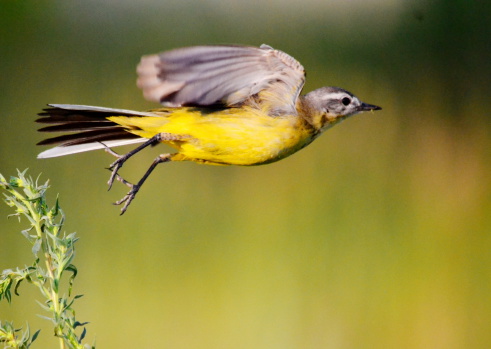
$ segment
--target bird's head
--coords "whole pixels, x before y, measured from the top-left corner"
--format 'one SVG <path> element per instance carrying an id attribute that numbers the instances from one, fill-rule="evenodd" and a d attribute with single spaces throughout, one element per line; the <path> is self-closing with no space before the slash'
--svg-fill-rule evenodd
<path id="1" fill-rule="evenodd" d="M 336 87 L 324 87 L 313 91 L 305 95 L 304 100 L 314 114 L 320 117 L 319 125 L 322 130 L 329 127 L 346 118 L 355 114 L 366 111 L 381 110 L 382 108 L 378 106 L 369 104 L 362 102 L 355 96 L 351 93 L 343 89 Z"/>

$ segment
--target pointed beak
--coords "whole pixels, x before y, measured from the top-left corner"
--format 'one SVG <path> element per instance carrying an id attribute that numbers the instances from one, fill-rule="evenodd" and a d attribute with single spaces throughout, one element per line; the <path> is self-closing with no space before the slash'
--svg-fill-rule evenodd
<path id="1" fill-rule="evenodd" d="M 382 108 L 378 106 L 365 103 L 362 103 L 358 108 L 358 109 L 360 112 L 367 111 L 377 110 L 381 110 Z"/>

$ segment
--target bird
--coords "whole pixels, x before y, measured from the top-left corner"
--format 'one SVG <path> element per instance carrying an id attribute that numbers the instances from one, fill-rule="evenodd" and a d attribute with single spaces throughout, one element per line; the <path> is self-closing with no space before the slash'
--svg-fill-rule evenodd
<path id="1" fill-rule="evenodd" d="M 127 194 L 113 204 L 122 206 L 120 215 L 124 214 L 147 178 L 159 163 L 190 161 L 202 164 L 252 166 L 272 163 L 290 156 L 311 143 L 325 131 L 348 117 L 362 112 L 380 110 L 381 107 L 363 102 L 350 92 L 338 87 L 323 87 L 301 95 L 306 76 L 305 69 L 296 59 L 284 52 L 264 44 L 258 47 L 239 45 L 207 45 L 178 48 L 156 54 L 143 56 L 137 67 L 137 85 L 142 91 L 145 99 L 162 104 L 160 108 L 147 111 L 139 111 L 73 104 L 50 104 L 39 114 L 38 123 L 45 124 L 39 132 L 65 132 L 61 135 L 42 140 L 38 145 L 58 145 L 39 154 L 38 159 L 50 158 L 99 149 L 103 149 L 117 159 L 108 166 L 111 173 L 108 183 L 109 190 L 116 179 L 130 188 Z M 125 162 L 143 149 L 162 143 L 169 145 L 176 152 L 159 154 L 139 181 L 133 184 L 119 175 L 119 171 Z M 122 156 L 111 148 L 129 144 L 140 144 L 135 148 Z"/>

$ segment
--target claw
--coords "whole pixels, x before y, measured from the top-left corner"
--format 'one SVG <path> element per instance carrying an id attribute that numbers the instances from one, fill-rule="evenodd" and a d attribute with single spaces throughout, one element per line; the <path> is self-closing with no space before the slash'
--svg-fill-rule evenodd
<path id="1" fill-rule="evenodd" d="M 112 149 L 105 144 L 101 142 L 101 143 L 104 147 L 104 150 L 108 153 L 114 156 L 119 159 L 121 156 L 121 155 L 112 150 Z"/>
<path id="2" fill-rule="evenodd" d="M 119 170 L 127 159 L 127 157 L 123 156 L 119 156 L 119 158 L 108 167 L 109 168 L 107 169 L 111 171 L 111 175 L 107 183 L 109 188 L 108 187 L 108 191 L 111 189 L 115 179 L 119 176 L 118 172 Z"/>
<path id="3" fill-rule="evenodd" d="M 120 205 L 124 203 L 124 206 L 122 207 L 120 215 L 123 215 L 126 211 L 128 207 L 135 197 L 141 186 L 141 185 L 137 184 L 133 184 L 129 182 L 123 178 L 118 174 L 116 174 L 116 179 L 127 186 L 131 188 L 129 192 L 121 199 L 113 203 L 115 205 Z"/>
<path id="4" fill-rule="evenodd" d="M 112 187 L 114 181 L 118 175 L 118 171 L 122 166 L 124 162 L 129 158 L 125 155 L 121 155 L 117 153 L 105 144 L 101 142 L 100 142 L 104 147 L 105 152 L 110 153 L 108 154 L 112 155 L 117 158 L 117 160 L 110 164 L 110 165 L 107 169 L 111 171 L 112 171 L 111 175 L 107 183 L 109 188 L 108 187 L 108 192 Z"/>
<path id="5" fill-rule="evenodd" d="M 131 188 L 135 185 L 131 183 L 126 180 L 118 174 L 116 175 L 116 179 L 127 186 Z"/>

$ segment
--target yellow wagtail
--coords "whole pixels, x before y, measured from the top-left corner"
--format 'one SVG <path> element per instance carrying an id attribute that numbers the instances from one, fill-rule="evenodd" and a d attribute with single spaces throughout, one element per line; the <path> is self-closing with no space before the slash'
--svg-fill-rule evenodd
<path id="1" fill-rule="evenodd" d="M 51 104 L 40 115 L 38 122 L 52 125 L 39 129 L 44 132 L 63 131 L 72 133 L 40 141 L 40 145 L 61 144 L 56 147 L 40 153 L 38 158 L 48 158 L 99 149 L 104 149 L 118 158 L 108 167 L 112 172 L 108 184 L 110 189 L 116 178 L 132 189 L 117 204 L 125 203 L 120 213 L 123 214 L 148 176 L 159 163 L 174 161 L 192 161 L 204 164 L 237 165 L 249 166 L 271 163 L 287 157 L 308 145 L 324 131 L 348 117 L 361 112 L 382 109 L 377 106 L 364 103 L 348 91 L 335 87 L 323 87 L 300 97 L 305 78 L 304 66 L 287 54 L 266 45 L 258 47 L 219 45 L 214 46 L 200 46 L 176 49 L 156 55 L 143 56 L 138 67 L 138 84 L 146 99 L 160 103 L 165 107 L 145 112 L 81 105 Z M 137 184 L 130 184 L 117 173 L 125 161 L 146 147 L 163 142 L 176 149 L 176 153 L 162 154 L 157 157 Z M 133 143 L 144 143 L 124 155 L 116 154 L 109 148 Z"/>

